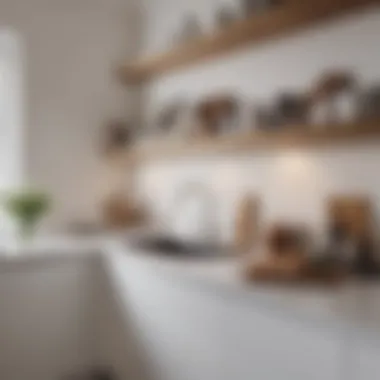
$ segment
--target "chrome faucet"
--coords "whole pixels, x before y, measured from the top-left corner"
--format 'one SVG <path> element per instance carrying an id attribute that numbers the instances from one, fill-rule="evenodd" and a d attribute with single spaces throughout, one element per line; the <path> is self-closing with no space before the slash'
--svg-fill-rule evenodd
<path id="1" fill-rule="evenodd" d="M 181 186 L 178 192 L 175 196 L 172 206 L 170 229 L 179 238 L 186 241 L 190 240 L 205 243 L 217 243 L 219 238 L 218 217 L 218 210 L 216 197 L 207 185 L 197 182 L 190 182 Z"/>

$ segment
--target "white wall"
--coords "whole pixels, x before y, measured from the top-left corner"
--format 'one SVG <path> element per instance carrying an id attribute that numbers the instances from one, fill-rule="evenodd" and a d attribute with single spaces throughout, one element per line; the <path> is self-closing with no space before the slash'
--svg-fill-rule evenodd
<path id="1" fill-rule="evenodd" d="M 380 145 L 365 144 L 354 148 L 328 148 L 321 150 L 308 150 L 266 152 L 239 157 L 225 157 L 157 162 L 149 166 L 142 174 L 140 183 L 147 199 L 159 212 L 164 212 L 178 186 L 189 180 L 198 180 L 208 184 L 212 187 L 219 202 L 219 208 L 222 215 L 222 234 L 226 239 L 230 232 L 235 201 L 247 190 L 262 197 L 264 217 L 266 221 L 277 219 L 311 222 L 317 227 L 323 224 L 323 201 L 328 194 L 357 192 L 371 195 L 380 211 L 380 184 L 376 174 L 380 163 Z M 245 102 L 265 101 L 282 90 L 301 90 L 307 88 L 323 69 L 334 67 L 354 69 L 364 85 L 380 80 L 380 54 L 378 37 L 380 33 L 380 9 L 375 7 L 355 15 L 351 15 L 254 48 L 249 48 L 222 58 L 159 79 L 146 88 L 148 114 L 152 113 L 168 100 L 180 95 L 196 100 L 203 95 L 225 89 L 241 94 Z M 164 50 L 169 45 L 173 31 L 177 29 L 185 12 L 194 11 L 202 20 L 207 30 L 211 30 L 213 13 L 222 0 L 152 0 L 144 7 L 148 10 L 145 40 L 145 52 Z"/>
<path id="2" fill-rule="evenodd" d="M 23 63 L 26 136 L 24 163 L 26 176 L 30 183 L 42 187 L 51 193 L 55 201 L 55 210 L 50 222 L 54 225 L 61 225 L 76 218 L 87 219 L 95 218 L 97 202 L 102 189 L 102 178 L 100 148 L 100 130 L 110 118 L 129 115 L 130 99 L 131 92 L 122 87 L 114 76 L 114 68 L 135 49 L 135 28 L 140 26 L 138 16 L 129 8 L 129 1 L 118 0 L 106 1 L 101 0 L 89 1 L 29 0 L 0 0 L 0 27 L 13 29 L 20 37 L 25 59 Z"/>

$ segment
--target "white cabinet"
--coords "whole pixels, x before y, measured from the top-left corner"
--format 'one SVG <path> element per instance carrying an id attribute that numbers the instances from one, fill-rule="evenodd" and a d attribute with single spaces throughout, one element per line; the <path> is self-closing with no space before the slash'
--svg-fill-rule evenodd
<path id="1" fill-rule="evenodd" d="M 133 313 L 141 339 L 148 352 L 149 358 L 155 369 L 156 378 L 160 380 L 257 380 L 339 380 L 340 358 L 339 338 L 323 330 L 319 331 L 311 325 L 306 326 L 288 315 L 278 315 L 275 310 L 267 309 L 252 297 L 241 297 L 217 285 L 213 291 L 212 284 L 198 284 L 179 280 L 176 275 L 174 279 L 150 269 L 131 265 L 123 269 L 118 268 L 128 311 Z"/>
<path id="2" fill-rule="evenodd" d="M 362 343 L 358 349 L 358 359 L 357 380 L 376 380 L 380 378 L 380 343 L 377 347 L 373 345 Z"/>
<path id="3" fill-rule="evenodd" d="M 367 283 L 360 289 L 360 299 L 357 300 L 357 308 L 356 313 L 358 321 L 355 333 L 355 344 L 353 349 L 356 364 L 355 371 L 355 380 L 376 380 L 380 379 L 380 295 L 378 282 Z"/>
<path id="4" fill-rule="evenodd" d="M 157 380 L 367 380 L 380 380 L 380 350 L 368 344 L 368 338 L 375 335 L 362 331 L 365 325 L 372 331 L 380 331 L 380 303 L 376 286 L 372 290 L 367 287 L 356 289 L 349 288 L 337 297 L 320 296 L 310 293 L 310 298 L 292 303 L 292 296 L 282 304 L 280 297 L 257 296 L 257 292 L 231 287 L 225 284 L 214 284 L 194 278 L 186 278 L 173 271 L 158 270 L 159 266 L 144 264 L 130 260 L 127 265 L 117 262 L 114 267 L 118 285 L 118 293 L 121 297 L 127 314 L 132 314 L 135 330 L 147 353 L 147 359 L 153 368 Z M 322 324 L 313 325 L 313 318 L 309 318 L 298 309 L 304 302 L 311 317 L 315 314 L 315 320 Z"/>
<path id="5" fill-rule="evenodd" d="M 222 350 L 224 346 L 229 344 L 220 323 L 221 313 L 225 309 L 219 307 L 219 303 L 211 292 L 203 293 L 201 289 L 196 286 L 189 286 L 170 278 L 170 274 L 156 273 L 155 269 L 140 268 L 133 265 L 122 269 L 118 268 L 118 293 L 122 295 L 125 306 L 126 313 L 130 315 L 135 331 L 138 331 L 138 343 L 144 347 L 146 358 L 154 375 L 155 380 L 221 380 L 220 372 L 224 365 L 222 358 Z"/>
<path id="6" fill-rule="evenodd" d="M 0 272 L 0 378 L 6 380 L 16 379 L 49 380 L 61 378 L 63 374 L 77 369 L 81 369 L 91 365 L 92 357 L 91 353 L 93 335 L 92 314 L 93 316 L 92 271 L 87 262 L 81 261 L 69 260 L 69 262 L 42 264 L 21 265 L 16 264 L 8 270 Z"/>
<path id="7" fill-rule="evenodd" d="M 223 380 L 233 379 L 246 380 L 259 379 L 282 380 L 286 379 L 299 380 L 337 380 L 339 369 L 338 359 L 339 355 L 339 341 L 336 337 L 320 332 L 302 324 L 288 316 L 278 315 L 275 310 L 268 310 L 254 303 L 242 305 L 233 300 L 229 300 L 229 306 L 225 308 L 224 318 L 228 315 L 225 328 L 225 345 L 223 366 L 228 369 L 228 373 L 224 375 Z"/>

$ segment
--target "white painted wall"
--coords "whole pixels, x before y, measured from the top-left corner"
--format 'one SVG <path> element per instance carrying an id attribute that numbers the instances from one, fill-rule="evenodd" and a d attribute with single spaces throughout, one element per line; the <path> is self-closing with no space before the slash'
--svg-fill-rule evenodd
<path id="1" fill-rule="evenodd" d="M 136 48 L 135 28 L 140 27 L 138 15 L 129 7 L 129 1 L 119 0 L 105 1 L 101 0 L 89 1 L 29 0 L 0 0 L 0 28 L 11 28 L 19 35 L 25 55 L 23 63 L 26 136 L 24 161 L 25 175 L 29 182 L 50 192 L 55 201 L 55 208 L 50 223 L 54 226 L 60 226 L 74 219 L 96 219 L 98 200 L 104 189 L 100 140 L 100 130 L 111 117 L 129 116 L 131 94 L 113 77 L 116 66 Z"/>
<path id="2" fill-rule="evenodd" d="M 152 164 L 141 174 L 140 183 L 144 195 L 158 214 L 166 215 L 177 189 L 187 181 L 198 181 L 211 185 L 219 204 L 218 211 L 221 215 L 221 234 L 224 239 L 230 238 L 236 200 L 247 191 L 261 196 L 263 205 L 263 217 L 266 222 L 281 219 L 309 222 L 319 228 L 324 222 L 323 205 L 325 197 L 332 193 L 367 193 L 375 200 L 380 216 L 380 184 L 376 175 L 380 162 L 380 145 L 365 144 L 354 148 L 265 152 L 243 157 L 223 157 L 199 159 L 185 159 Z M 380 33 L 380 9 L 376 7 L 354 15 L 318 26 L 282 39 L 244 50 L 199 66 L 161 78 L 146 88 L 147 114 L 151 114 L 167 101 L 179 95 L 195 100 L 203 95 L 225 89 L 240 93 L 245 102 L 265 101 L 281 90 L 305 89 L 324 69 L 334 67 L 355 69 L 364 85 L 380 80 L 380 54 L 378 37 Z M 147 29 L 145 37 L 145 52 L 164 50 L 170 45 L 173 31 L 177 30 L 185 12 L 192 11 L 198 15 L 204 24 L 206 30 L 211 31 L 213 12 L 223 2 L 219 0 L 147 0 Z"/>

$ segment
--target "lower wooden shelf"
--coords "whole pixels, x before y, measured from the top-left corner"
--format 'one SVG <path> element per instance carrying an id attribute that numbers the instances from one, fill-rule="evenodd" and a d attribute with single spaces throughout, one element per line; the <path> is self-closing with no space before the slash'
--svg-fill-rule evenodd
<path id="1" fill-rule="evenodd" d="M 291 149 L 303 147 L 328 146 L 335 146 L 344 144 L 349 145 L 365 141 L 376 141 L 380 142 L 380 119 L 375 121 L 335 125 L 330 125 L 321 127 L 299 126 L 287 127 L 280 131 L 264 132 L 260 131 L 248 133 L 239 133 L 215 137 L 210 137 L 196 138 L 186 140 L 162 139 L 143 141 L 133 146 L 128 155 L 140 160 L 156 160 L 190 156 L 194 157 L 218 154 L 246 154 L 264 150 L 277 149 Z"/>

